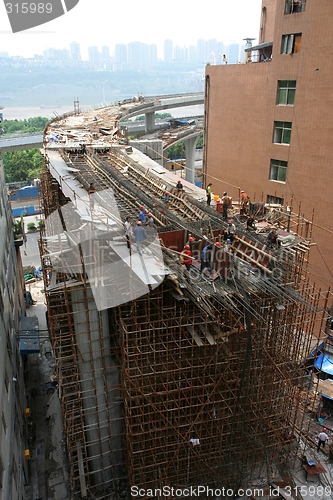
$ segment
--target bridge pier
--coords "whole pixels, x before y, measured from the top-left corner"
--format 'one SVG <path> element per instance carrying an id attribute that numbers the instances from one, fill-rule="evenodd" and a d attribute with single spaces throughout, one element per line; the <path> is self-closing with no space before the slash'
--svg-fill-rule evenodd
<path id="1" fill-rule="evenodd" d="M 154 112 L 149 112 L 145 113 L 145 134 L 153 132 L 155 129 L 155 112 L 153 111 Z"/>
<path id="2" fill-rule="evenodd" d="M 184 139 L 185 146 L 186 166 L 186 173 L 185 177 L 186 181 L 190 182 L 194 184 L 195 182 L 195 157 L 196 145 L 198 141 L 198 134 L 197 136 L 188 138 L 189 139 Z"/>

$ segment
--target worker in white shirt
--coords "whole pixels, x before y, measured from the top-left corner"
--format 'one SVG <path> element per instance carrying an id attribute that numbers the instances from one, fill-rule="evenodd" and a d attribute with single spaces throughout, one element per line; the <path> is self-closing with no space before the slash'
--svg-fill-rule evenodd
<path id="1" fill-rule="evenodd" d="M 322 445 L 324 449 L 327 439 L 328 441 L 328 436 L 326 432 L 326 428 L 323 428 L 321 432 L 318 435 L 318 439 L 317 452 L 319 452 L 321 445 Z"/>

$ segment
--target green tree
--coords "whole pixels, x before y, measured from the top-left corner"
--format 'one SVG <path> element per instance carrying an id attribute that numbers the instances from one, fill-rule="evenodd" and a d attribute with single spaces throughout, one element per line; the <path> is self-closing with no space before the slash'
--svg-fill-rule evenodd
<path id="1" fill-rule="evenodd" d="M 49 119 L 45 117 L 35 117 L 27 119 L 21 120 L 14 119 L 16 120 L 4 120 L 3 125 L 4 130 L 4 134 L 11 134 L 19 132 L 22 133 L 36 132 L 40 132 L 44 131 L 47 123 L 48 123 Z"/>
<path id="2" fill-rule="evenodd" d="M 167 157 L 172 160 L 174 159 L 185 158 L 185 143 L 181 141 L 169 147 L 167 151 Z M 197 149 L 202 149 L 203 147 L 203 135 L 200 135 L 196 146 Z"/>
<path id="3" fill-rule="evenodd" d="M 163 119 L 170 118 L 172 117 L 171 113 L 167 112 L 162 112 L 164 113 L 156 113 L 155 116 L 157 118 Z"/>
<path id="4" fill-rule="evenodd" d="M 196 146 L 196 149 L 203 149 L 203 135 L 200 135 Z"/>
<path id="5" fill-rule="evenodd" d="M 8 183 L 12 182 L 29 181 L 40 176 L 40 171 L 43 161 L 43 157 L 37 148 L 20 151 L 11 151 L 3 154 L 3 164 L 6 182 Z"/>
<path id="6" fill-rule="evenodd" d="M 185 158 L 185 145 L 183 141 L 181 141 L 169 147 L 167 151 L 168 153 L 168 159 L 172 159 L 170 160 L 176 159 Z"/>

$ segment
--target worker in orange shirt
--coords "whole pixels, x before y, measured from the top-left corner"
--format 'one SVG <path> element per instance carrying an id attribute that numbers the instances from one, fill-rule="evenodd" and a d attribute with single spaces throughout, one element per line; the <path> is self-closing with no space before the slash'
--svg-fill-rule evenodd
<path id="1" fill-rule="evenodd" d="M 241 207 L 240 214 L 243 215 L 247 215 L 248 213 L 249 205 L 250 201 L 249 197 L 245 191 L 241 189 L 240 194 L 240 199 Z"/>

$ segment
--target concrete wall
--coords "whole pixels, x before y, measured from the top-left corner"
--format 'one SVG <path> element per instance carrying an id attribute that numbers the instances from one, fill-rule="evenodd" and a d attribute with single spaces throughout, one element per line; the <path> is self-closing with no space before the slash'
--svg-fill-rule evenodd
<path id="1" fill-rule="evenodd" d="M 0 429 L 0 500 L 21 500 L 25 498 L 23 486 L 28 477 L 27 463 L 24 457 L 24 451 L 27 447 L 26 436 L 25 408 L 26 404 L 24 380 L 23 375 L 23 362 L 18 350 L 18 338 L 16 334 L 19 330 L 19 319 L 25 310 L 22 286 L 23 277 L 19 267 L 12 232 L 12 219 L 3 172 L 2 163 L 0 154 L 0 291 L 0 407 L 1 414 Z"/>
<path id="2" fill-rule="evenodd" d="M 129 145 L 139 150 L 161 165 L 163 165 L 163 144 L 162 140 L 158 139 L 145 140 L 129 141 Z"/>
<path id="3" fill-rule="evenodd" d="M 332 156 L 333 122 L 331 118 L 333 109 L 332 76 L 333 64 L 329 49 L 333 41 L 331 22 L 333 15 L 333 3 L 329 0 L 307 3 L 305 12 L 284 16 L 285 0 L 277 0 L 277 5 L 274 29 L 273 61 L 240 65 L 206 66 L 206 129 L 204 170 L 207 174 L 206 182 L 212 182 L 214 192 L 227 191 L 234 199 L 238 199 L 238 187 L 243 188 L 253 200 L 266 200 L 268 195 L 283 198 L 288 205 L 293 197 L 293 208 L 296 213 L 301 202 L 301 213 L 311 221 L 313 209 L 315 213 L 314 239 L 318 245 L 311 252 L 311 261 L 326 277 L 332 280 L 332 235 L 322 228 L 333 231 L 332 213 L 333 207 L 331 188 L 333 179 Z M 277 80 L 297 80 L 294 105 L 276 105 Z M 273 144 L 274 121 L 292 121 L 291 145 Z M 301 51 L 290 55 L 280 54 L 282 34 L 302 33 Z M 284 160 L 288 162 L 286 183 L 270 180 L 270 159 Z"/>

